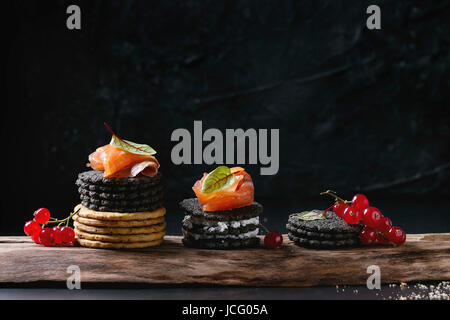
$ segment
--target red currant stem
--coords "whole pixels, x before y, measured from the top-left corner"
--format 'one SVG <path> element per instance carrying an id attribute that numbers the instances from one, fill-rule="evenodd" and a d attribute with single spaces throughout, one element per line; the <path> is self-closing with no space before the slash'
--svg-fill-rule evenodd
<path id="1" fill-rule="evenodd" d="M 266 232 L 267 233 L 271 232 L 265 227 L 265 226 L 260 223 L 259 226 L 263 228 Z"/>
<path id="2" fill-rule="evenodd" d="M 80 209 L 78 209 L 70 214 L 69 216 L 64 219 L 59 220 L 59 219 L 54 218 L 54 220 L 53 221 L 49 221 L 41 226 L 44 228 L 47 224 L 54 223 L 58 223 L 58 227 L 64 223 L 66 223 L 66 227 L 67 226 L 69 222 L 73 215 L 74 215 L 79 212 Z"/>
<path id="3" fill-rule="evenodd" d="M 330 190 L 326 190 L 328 191 L 322 192 L 321 191 L 320 195 L 328 195 L 332 197 L 337 201 L 341 201 L 345 203 L 345 204 L 350 203 L 351 203 L 351 201 L 345 200 L 338 196 L 332 191 Z"/>

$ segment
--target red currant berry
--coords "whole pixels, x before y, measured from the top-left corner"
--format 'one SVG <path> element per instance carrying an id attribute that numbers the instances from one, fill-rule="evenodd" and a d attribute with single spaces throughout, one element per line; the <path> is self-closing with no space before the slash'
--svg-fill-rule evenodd
<path id="1" fill-rule="evenodd" d="M 344 211 L 343 216 L 344 221 L 348 223 L 349 224 L 355 224 L 359 222 L 361 220 L 362 216 L 361 211 L 357 210 L 352 206 L 348 206 Z"/>
<path id="2" fill-rule="evenodd" d="M 55 244 L 59 245 L 63 243 L 61 236 L 61 230 L 62 228 L 56 226 L 52 228 L 53 232 L 53 239 Z"/>
<path id="3" fill-rule="evenodd" d="M 406 238 L 406 233 L 399 227 L 392 227 L 389 231 L 387 235 L 388 239 L 394 243 L 398 245 L 402 244 L 405 242 Z"/>
<path id="4" fill-rule="evenodd" d="M 376 239 L 377 235 L 375 230 L 371 228 L 367 227 L 364 227 L 360 232 L 360 240 L 362 244 L 366 245 L 370 245 L 375 244 Z"/>
<path id="5" fill-rule="evenodd" d="M 45 246 L 53 246 L 54 242 L 54 236 L 52 228 L 43 228 L 39 234 L 39 242 Z"/>
<path id="6" fill-rule="evenodd" d="M 41 231 L 37 231 L 31 235 L 31 239 L 37 244 L 40 244 L 39 237 Z"/>
<path id="7" fill-rule="evenodd" d="M 282 235 L 278 232 L 272 231 L 268 233 L 267 233 L 264 238 L 264 243 L 267 248 L 274 249 L 280 247 L 283 242 L 283 240 Z"/>
<path id="8" fill-rule="evenodd" d="M 75 233 L 73 229 L 69 227 L 62 227 L 60 230 L 60 237 L 63 243 L 70 243 L 74 241 L 75 239 Z"/>
<path id="9" fill-rule="evenodd" d="M 357 194 L 353 197 L 352 202 L 352 206 L 354 207 L 361 212 L 368 207 L 369 207 L 369 202 L 366 196 L 362 194 Z"/>
<path id="10" fill-rule="evenodd" d="M 343 215 L 344 210 L 348 207 L 343 201 L 339 201 L 335 203 L 333 207 L 333 211 L 338 217 L 342 217 Z"/>
<path id="11" fill-rule="evenodd" d="M 384 235 L 387 236 L 388 233 L 392 226 L 392 223 L 390 219 L 386 217 L 382 217 L 379 224 L 376 229 Z"/>
<path id="12" fill-rule="evenodd" d="M 382 233 L 377 233 L 375 242 L 378 244 L 385 245 L 391 244 L 390 243 L 389 239 L 387 239 L 384 235 L 380 234 Z"/>
<path id="13" fill-rule="evenodd" d="M 363 214 L 362 221 L 365 225 L 372 228 L 376 228 L 380 223 L 383 216 L 382 215 L 378 209 L 374 207 L 369 207 L 364 210 Z"/>
<path id="14" fill-rule="evenodd" d="M 48 209 L 44 208 L 40 208 L 34 212 L 34 218 L 36 222 L 40 224 L 44 224 L 48 222 L 50 217 L 50 213 Z"/>
<path id="15" fill-rule="evenodd" d="M 35 221 L 31 220 L 27 222 L 26 222 L 24 226 L 24 231 L 26 235 L 30 236 L 35 233 L 38 232 L 40 232 L 41 228 L 41 226 Z"/>

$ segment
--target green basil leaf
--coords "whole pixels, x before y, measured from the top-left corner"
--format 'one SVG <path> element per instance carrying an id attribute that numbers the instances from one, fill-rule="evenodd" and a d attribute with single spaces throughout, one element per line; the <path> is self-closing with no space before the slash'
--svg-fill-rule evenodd
<path id="1" fill-rule="evenodd" d="M 152 155 L 157 154 L 155 150 L 149 146 L 145 144 L 140 144 L 125 140 L 119 138 L 115 135 L 113 135 L 110 144 L 111 145 L 134 154 L 143 155 Z"/>
<path id="2" fill-rule="evenodd" d="M 308 211 L 298 214 L 298 219 L 307 221 L 318 220 L 322 220 L 326 219 L 325 213 L 324 212 L 316 211 Z"/>
<path id="3" fill-rule="evenodd" d="M 220 166 L 208 174 L 203 183 L 202 190 L 203 193 L 211 193 L 219 191 L 224 189 L 228 187 L 233 184 L 235 178 L 233 173 L 232 175 L 230 168 L 224 166 Z"/>

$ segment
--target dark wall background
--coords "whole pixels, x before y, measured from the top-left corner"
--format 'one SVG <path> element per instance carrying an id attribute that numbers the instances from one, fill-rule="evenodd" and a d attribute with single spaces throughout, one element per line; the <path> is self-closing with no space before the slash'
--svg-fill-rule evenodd
<path id="1" fill-rule="evenodd" d="M 156 148 L 165 178 L 168 206 L 175 210 L 177 200 L 193 195 L 190 187 L 203 171 L 211 171 L 209 166 L 174 166 L 170 160 L 170 133 L 178 127 L 193 129 L 193 120 L 203 120 L 203 128 L 280 128 L 280 172 L 275 176 L 259 176 L 259 166 L 246 166 L 254 178 L 257 199 L 274 204 L 267 214 L 286 217 L 290 210 L 304 209 L 306 203 L 319 201 L 318 192 L 330 188 L 349 198 L 357 191 L 381 202 L 402 199 L 410 205 L 416 201 L 430 201 L 429 207 L 448 201 L 450 193 L 449 103 L 450 99 L 450 1 L 237 1 L 13 1 L 4 9 L 6 34 L 3 60 L 7 89 L 2 98 L 2 139 L 3 177 L 8 183 L 1 199 L 0 233 L 20 233 L 24 222 L 37 207 L 46 206 L 57 216 L 65 216 L 77 202 L 76 175 L 85 168 L 88 154 L 109 141 L 110 136 L 102 124 L 105 120 L 123 137 L 136 142 L 147 143 Z M 82 11 L 82 31 L 66 30 L 66 9 L 69 4 L 79 4 Z M 382 11 L 382 30 L 370 31 L 365 28 L 368 4 L 378 4 Z M 282 204 L 288 211 L 276 212 Z M 320 204 L 326 208 L 329 199 Z"/>

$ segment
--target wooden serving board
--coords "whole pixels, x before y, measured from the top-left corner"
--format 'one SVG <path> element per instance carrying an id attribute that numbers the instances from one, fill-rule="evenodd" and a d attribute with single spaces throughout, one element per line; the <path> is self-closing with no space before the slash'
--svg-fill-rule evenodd
<path id="1" fill-rule="evenodd" d="M 339 250 L 312 250 L 295 246 L 285 235 L 283 247 L 275 250 L 262 248 L 230 251 L 203 250 L 183 247 L 180 236 L 167 236 L 161 247 L 131 250 L 109 250 L 78 247 L 46 247 L 34 244 L 28 237 L 0 237 L 0 287 L 8 283 L 30 283 L 38 281 L 50 281 L 65 282 L 70 275 L 67 271 L 67 266 L 74 265 L 80 266 L 82 283 L 128 283 L 167 285 L 193 285 L 280 286 L 354 285 L 367 283 L 367 266 L 378 265 L 381 270 L 381 282 L 388 283 L 433 280 L 450 280 L 450 233 L 447 234 L 418 234 L 408 235 L 406 243 L 399 247 L 367 247 Z"/>

